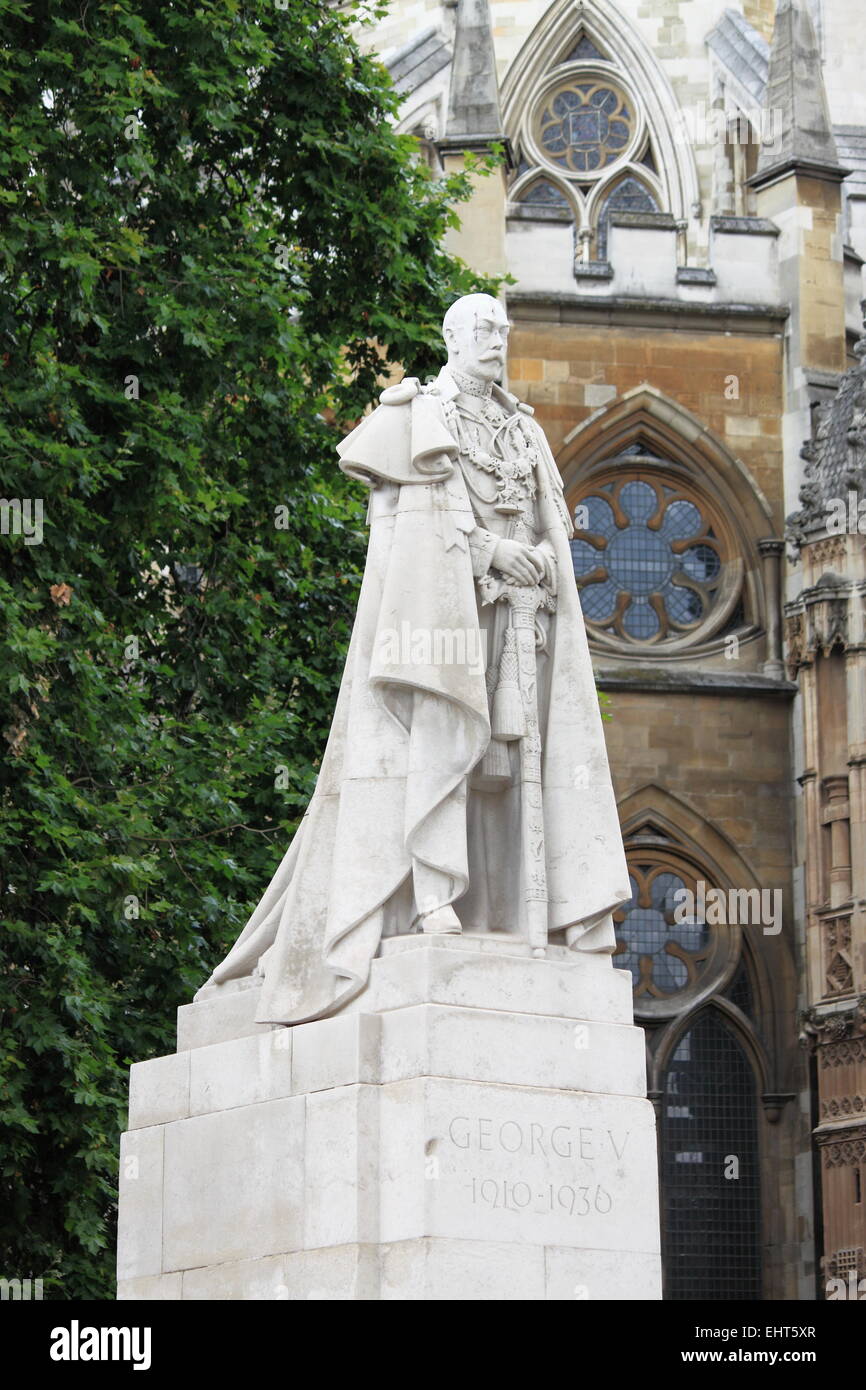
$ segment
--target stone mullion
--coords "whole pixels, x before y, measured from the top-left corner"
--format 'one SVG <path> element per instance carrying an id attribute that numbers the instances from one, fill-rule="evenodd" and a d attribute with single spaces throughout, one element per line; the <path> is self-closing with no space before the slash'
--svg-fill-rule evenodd
<path id="1" fill-rule="evenodd" d="M 850 810 L 848 795 L 849 781 L 847 774 L 825 778 L 822 784 L 826 802 L 821 814 L 822 823 L 829 827 L 830 837 L 829 874 L 829 900 L 831 908 L 839 908 L 849 903 L 851 895 L 851 852 L 849 826 Z"/>
<path id="2" fill-rule="evenodd" d="M 804 746 L 803 751 L 804 771 L 800 779 L 803 793 L 804 879 L 807 959 L 810 1003 L 823 998 L 823 950 L 822 925 L 815 915 L 823 900 L 823 863 L 817 766 L 819 755 L 815 667 L 811 662 L 800 667 L 799 679 L 803 709 Z"/>
<path id="3" fill-rule="evenodd" d="M 781 583 L 780 568 L 785 543 L 780 539 L 768 538 L 758 541 L 758 549 L 762 559 L 763 578 L 765 601 L 766 639 L 766 656 L 762 669 L 764 674 L 779 679 L 784 677 L 784 667 L 782 659 L 780 594 Z"/>

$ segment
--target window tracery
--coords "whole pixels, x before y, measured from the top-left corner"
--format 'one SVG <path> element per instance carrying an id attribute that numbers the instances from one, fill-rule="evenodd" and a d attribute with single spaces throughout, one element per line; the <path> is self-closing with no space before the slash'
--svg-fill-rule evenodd
<path id="1" fill-rule="evenodd" d="M 666 206 L 647 114 L 621 65 L 583 29 L 536 84 L 525 110 L 518 141 L 520 156 L 511 192 L 511 204 L 523 216 L 559 216 L 570 213 L 583 259 L 603 262 L 607 257 L 609 216 L 616 211 L 661 213 Z"/>
<path id="2" fill-rule="evenodd" d="M 738 928 L 719 924 L 706 911 L 707 896 L 717 891 L 712 879 L 675 845 L 627 845 L 627 857 L 632 898 L 613 913 L 617 942 L 614 966 L 632 972 L 635 1019 L 646 1022 L 675 1018 L 711 995 L 732 972 L 740 949 L 741 934 Z"/>
<path id="3" fill-rule="evenodd" d="M 728 622 L 743 597 L 731 539 L 716 509 L 693 488 L 684 488 L 682 480 L 666 473 L 663 460 L 654 460 L 656 468 L 648 468 L 643 458 L 626 456 L 614 461 L 610 469 L 585 484 L 574 511 L 575 536 L 570 546 L 585 619 L 591 636 L 623 647 L 633 644 L 662 644 L 699 636 L 703 639 Z"/>

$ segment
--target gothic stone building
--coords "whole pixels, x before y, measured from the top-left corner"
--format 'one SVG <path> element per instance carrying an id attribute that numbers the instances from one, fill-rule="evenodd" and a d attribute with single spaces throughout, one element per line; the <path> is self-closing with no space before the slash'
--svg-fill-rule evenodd
<path id="1" fill-rule="evenodd" d="M 475 268 L 512 277 L 504 292 L 512 324 L 509 388 L 531 404 L 552 442 L 578 528 L 572 551 L 600 687 L 611 701 L 607 734 L 634 894 L 619 920 L 619 965 L 632 969 L 636 1015 L 646 1028 L 649 1086 L 659 1117 L 665 1293 L 669 1299 L 831 1298 L 866 1274 L 866 559 L 866 359 L 860 310 L 866 239 L 866 90 L 862 70 L 862 0 L 392 0 L 387 16 L 359 36 L 383 58 L 402 96 L 401 123 L 437 172 L 499 142 L 508 157 L 503 172 L 478 180 L 451 247 Z M 694 893 L 694 912 L 675 911 L 682 888 Z"/>

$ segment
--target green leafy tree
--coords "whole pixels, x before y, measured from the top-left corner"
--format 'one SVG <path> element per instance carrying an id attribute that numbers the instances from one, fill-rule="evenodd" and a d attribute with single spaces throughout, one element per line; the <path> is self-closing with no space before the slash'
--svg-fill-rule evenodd
<path id="1" fill-rule="evenodd" d="M 384 364 L 404 362 L 422 373 L 438 366 L 438 321 L 451 298 L 485 284 L 441 251 L 443 233 L 469 190 L 465 177 L 434 180 L 410 139 L 393 133 L 396 100 L 383 66 L 359 52 L 345 14 L 326 0 L 124 1 L 90 6 L 71 0 L 0 0 L 0 104 L 0 493 L 26 503 L 20 520 L 9 506 L 0 546 L 2 787 L 0 865 L 3 944 L 0 965 L 1 1275 L 44 1277 L 47 1297 L 112 1297 L 116 1156 L 130 1062 L 172 1050 L 175 1006 L 188 1000 L 239 932 L 280 857 L 312 790 L 338 687 L 366 547 L 362 498 L 337 472 L 334 444 L 373 399 Z"/>

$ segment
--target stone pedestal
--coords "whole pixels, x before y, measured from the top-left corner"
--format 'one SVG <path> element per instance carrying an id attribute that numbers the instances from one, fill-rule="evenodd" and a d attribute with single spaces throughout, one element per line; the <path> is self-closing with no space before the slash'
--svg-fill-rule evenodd
<path id="1" fill-rule="evenodd" d="M 129 1129 L 122 1142 L 117 1296 L 123 1299 L 320 1299 L 475 1300 L 645 1299 L 661 1297 L 654 1111 L 645 1097 L 644 1034 L 632 1024 L 630 976 L 608 962 L 555 947 L 541 960 L 507 938 L 409 936 L 384 941 L 365 993 L 339 1016 L 289 1029 L 255 1024 L 256 986 L 224 987 L 179 1010 L 178 1053 L 132 1066 Z"/>

